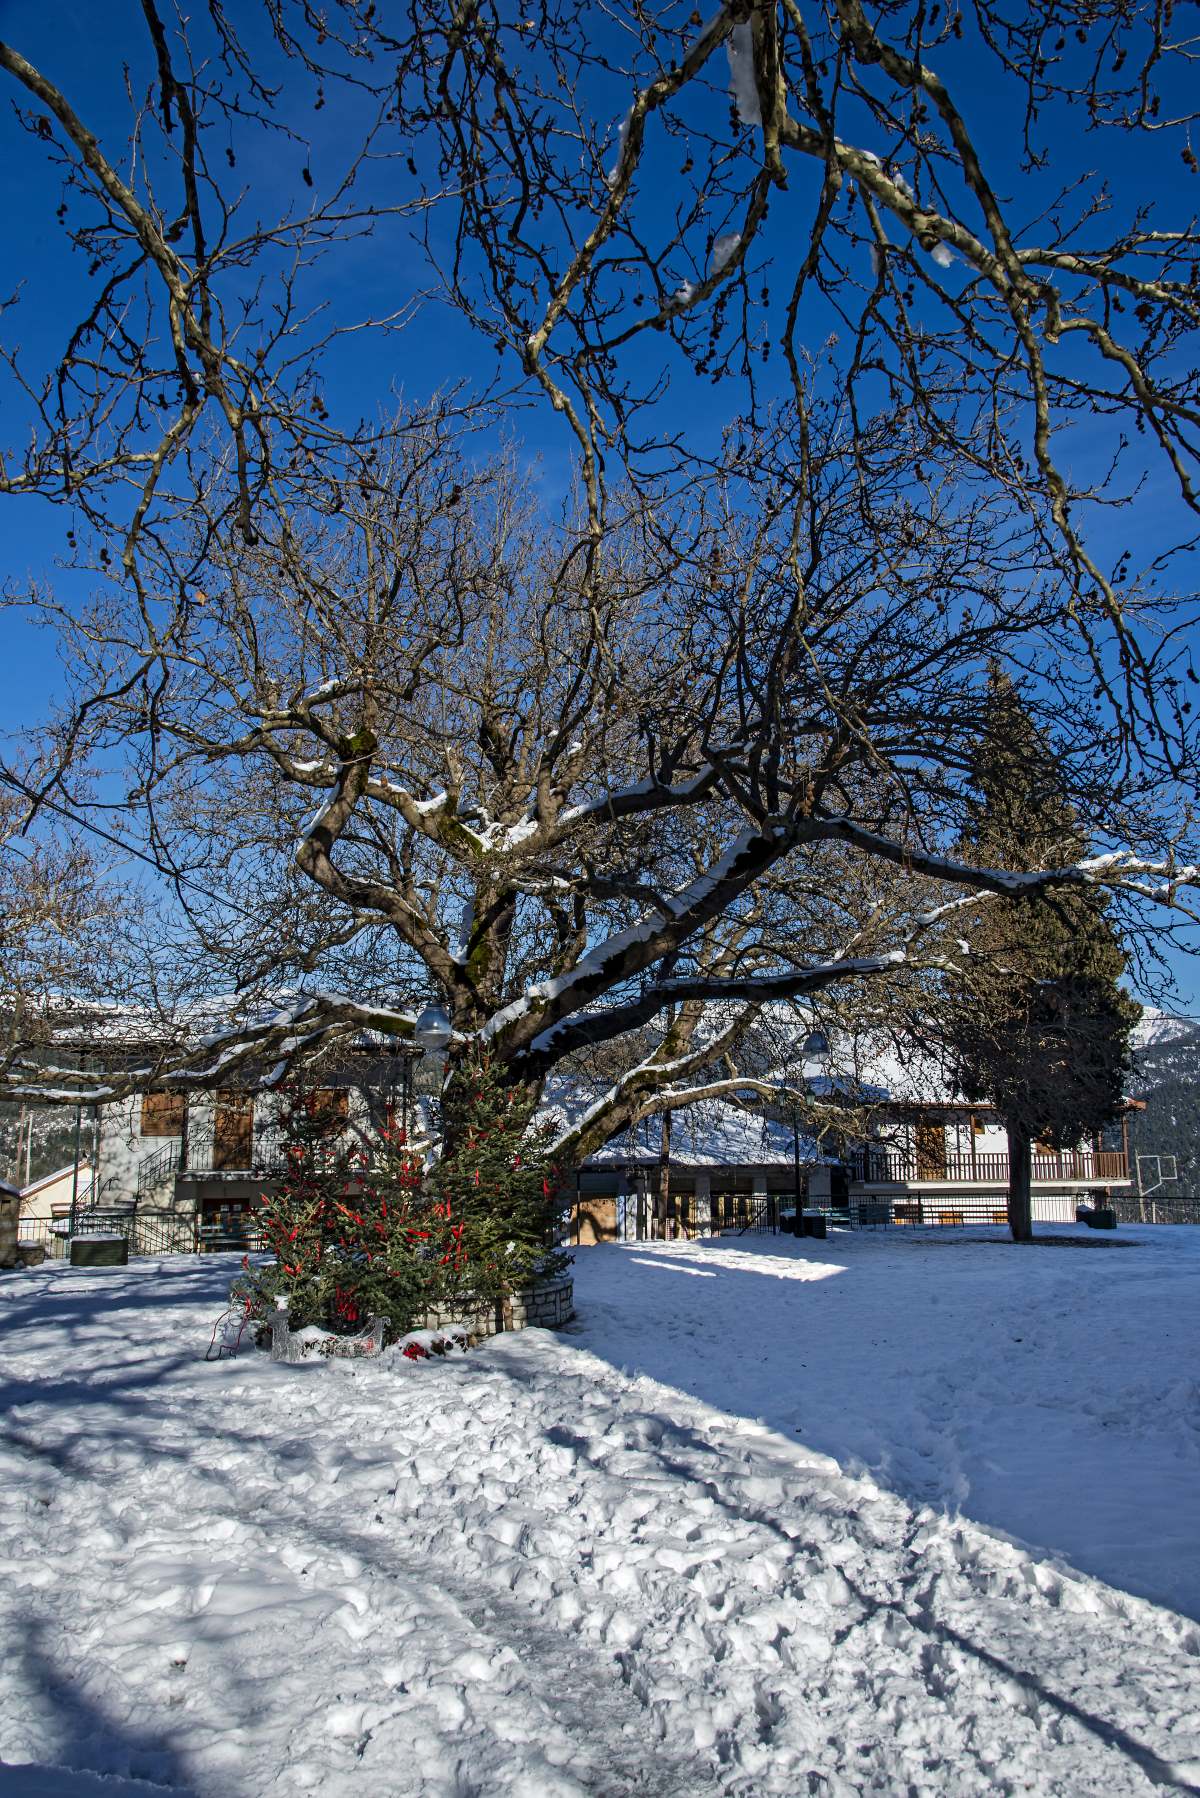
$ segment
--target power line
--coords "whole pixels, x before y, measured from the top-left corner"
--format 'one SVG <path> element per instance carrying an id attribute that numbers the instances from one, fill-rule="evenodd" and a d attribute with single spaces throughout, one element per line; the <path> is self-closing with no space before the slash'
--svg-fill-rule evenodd
<path id="1" fill-rule="evenodd" d="M 227 897 L 219 896 L 188 875 L 173 870 L 168 873 L 154 857 L 99 826 L 76 814 L 60 803 L 30 787 L 0 760 L 0 778 L 39 806 L 59 814 L 70 822 L 151 867 L 161 876 L 181 885 L 187 886 L 219 906 L 227 907 L 255 922 L 259 916 Z"/>

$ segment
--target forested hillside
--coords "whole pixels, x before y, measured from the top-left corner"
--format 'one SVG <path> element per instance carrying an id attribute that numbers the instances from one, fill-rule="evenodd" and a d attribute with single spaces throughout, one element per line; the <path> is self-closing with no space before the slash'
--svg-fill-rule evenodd
<path id="1" fill-rule="evenodd" d="M 1200 1018 L 1182 1018 L 1147 1012 L 1137 1033 L 1134 1072 L 1129 1089 L 1131 1096 L 1144 1100 L 1147 1110 L 1135 1114 L 1131 1129 L 1131 1149 L 1143 1154 L 1175 1155 L 1179 1178 L 1162 1189 L 1166 1195 L 1200 1195 Z M 1153 1180 L 1153 1173 L 1145 1169 L 1147 1185 Z"/>

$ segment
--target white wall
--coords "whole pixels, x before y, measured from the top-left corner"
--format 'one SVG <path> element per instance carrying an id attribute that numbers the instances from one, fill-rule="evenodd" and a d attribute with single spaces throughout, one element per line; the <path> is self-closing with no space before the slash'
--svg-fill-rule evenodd
<path id="1" fill-rule="evenodd" d="M 74 1166 L 61 1171 L 55 1178 L 34 1182 L 31 1188 L 24 1189 L 21 1196 L 20 1213 L 20 1224 L 33 1223 L 45 1224 L 56 1214 L 70 1208 L 74 1178 Z M 82 1205 L 88 1202 L 91 1180 L 91 1168 L 82 1160 L 79 1168 L 78 1191 L 78 1203 Z"/>
<path id="2" fill-rule="evenodd" d="M 102 1107 L 96 1195 L 102 1205 L 130 1201 L 136 1198 L 139 1164 L 174 1141 L 177 1145 L 180 1139 L 161 1136 L 143 1137 L 141 1133 L 141 1097 L 128 1098 Z"/>

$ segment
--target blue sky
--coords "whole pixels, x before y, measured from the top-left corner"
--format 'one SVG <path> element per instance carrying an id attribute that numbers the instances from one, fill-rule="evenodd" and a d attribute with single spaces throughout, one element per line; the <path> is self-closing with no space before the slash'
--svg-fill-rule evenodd
<path id="1" fill-rule="evenodd" d="M 122 68 L 129 61 L 136 85 L 148 59 L 138 7 L 115 4 L 102 10 L 70 0 L 49 6 L 28 0 L 0 0 L 0 32 L 60 85 L 112 154 L 118 155 L 128 127 Z M 33 368 L 52 358 L 77 313 L 76 265 L 54 222 L 59 186 L 34 142 L 14 128 L 6 107 L 0 126 L 7 152 L 0 156 L 0 190 L 8 246 L 19 246 L 19 261 L 0 275 L 5 294 L 22 281 L 22 300 L 0 323 L 7 344 L 19 344 Z M 457 379 L 481 385 L 495 373 L 495 358 L 456 315 L 430 301 L 398 337 L 349 339 L 328 358 L 328 391 L 339 415 L 347 418 L 386 407 L 395 388 L 415 402 Z M 391 308 L 429 283 L 419 250 L 394 232 L 383 243 L 359 244 L 340 253 L 324 284 L 334 310 L 361 312 Z M 33 729 L 61 690 L 62 677 L 53 636 L 10 611 L 3 616 L 0 704 L 7 729 Z M 2 572 L 13 583 L 51 580 L 64 597 L 79 598 L 79 579 L 57 566 L 67 514 L 39 500 L 5 503 Z M 1122 207 L 1152 197 L 1175 217 L 1195 208 L 1200 188 L 1162 139 L 1122 140 L 1117 201 Z M 571 468 L 567 442 L 557 422 L 543 408 L 532 406 L 518 413 L 515 425 L 529 458 L 530 475 L 550 497 L 563 491 Z M 1011 117 L 1002 101 L 991 95 L 975 120 L 985 154 L 1009 167 L 1018 201 L 1021 197 Z M 723 421 L 724 394 L 689 381 L 677 370 L 672 402 L 689 428 L 716 432 Z M 1176 522 L 1167 484 L 1156 470 L 1138 505 L 1136 550 Z M 337 162 L 339 106 L 335 100 L 319 118 L 306 117 L 298 129 L 318 128 L 311 159 L 318 176 Z M 1071 458 L 1079 471 L 1107 457 L 1104 423 L 1075 432 Z M 1200 982 L 1194 955 L 1172 957 L 1184 1004 L 1200 1010 Z M 253 169 L 256 186 L 294 183 L 304 153 L 295 147 L 296 170 L 287 169 L 288 148 L 279 147 L 280 166 Z M 1106 555 L 1125 542 L 1127 517 L 1118 514 L 1096 537 Z M 1050 139 L 1051 163 L 1060 152 L 1078 164 L 1076 144 Z M 598 106 L 620 111 L 616 95 L 598 98 Z M 661 355 L 659 337 L 647 344 L 647 354 Z M 1110 162 L 1111 145 L 1096 144 Z"/>

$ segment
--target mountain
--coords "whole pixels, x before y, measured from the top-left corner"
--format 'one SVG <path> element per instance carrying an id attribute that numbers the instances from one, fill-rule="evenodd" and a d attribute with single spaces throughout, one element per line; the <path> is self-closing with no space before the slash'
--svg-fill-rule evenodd
<path id="1" fill-rule="evenodd" d="M 1135 1113 L 1131 1121 L 1131 1154 L 1176 1156 L 1178 1178 L 1162 1187 L 1163 1196 L 1200 1196 L 1200 1018 L 1175 1015 L 1146 1008 L 1134 1034 L 1133 1070 L 1128 1086 L 1129 1096 L 1144 1101 L 1146 1111 Z M 1147 1186 L 1154 1181 L 1153 1169 L 1142 1168 Z"/>

